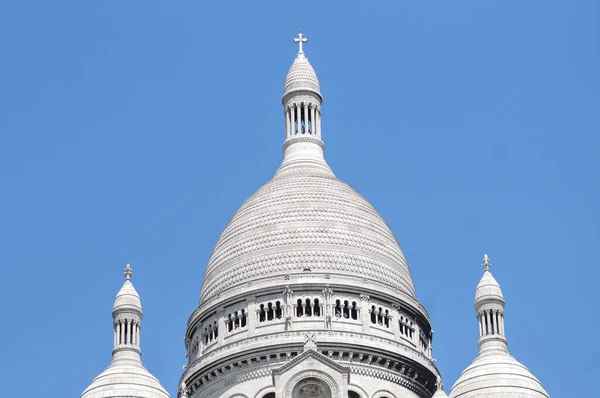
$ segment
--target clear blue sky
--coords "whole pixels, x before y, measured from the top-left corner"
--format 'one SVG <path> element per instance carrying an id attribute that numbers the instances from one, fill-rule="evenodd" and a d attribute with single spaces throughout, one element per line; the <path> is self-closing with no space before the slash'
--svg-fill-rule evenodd
<path id="1" fill-rule="evenodd" d="M 145 365 L 174 396 L 185 359 L 183 337 L 188 317 L 197 304 L 204 268 L 219 234 L 240 204 L 275 173 L 280 161 L 284 122 L 280 101 L 284 79 L 297 50 L 292 41 L 300 24 L 309 40 L 305 50 L 319 77 L 324 96 L 323 133 L 327 158 L 337 175 L 369 199 L 391 226 L 408 259 L 419 297 L 429 311 L 436 332 L 433 349 L 448 390 L 476 354 L 477 331 L 473 303 L 483 252 L 490 255 L 507 300 L 506 326 L 511 353 L 533 371 L 553 398 L 590 396 L 600 375 L 597 338 L 600 223 L 599 184 L 600 111 L 598 3 L 594 1 L 535 1 L 517 2 L 264 2 L 214 2 L 70 1 L 3 1 L 0 8 L 0 243 L 2 326 L 0 330 L 0 397 L 24 396 L 75 397 L 109 364 L 112 343 L 111 310 L 127 261 L 135 268 L 133 282 L 142 297 L 145 313 L 142 341 Z"/>

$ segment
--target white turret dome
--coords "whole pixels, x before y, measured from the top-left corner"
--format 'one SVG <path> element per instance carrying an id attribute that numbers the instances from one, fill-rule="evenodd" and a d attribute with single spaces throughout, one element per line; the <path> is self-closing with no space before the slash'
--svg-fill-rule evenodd
<path id="1" fill-rule="evenodd" d="M 504 299 L 502 291 L 499 284 L 495 279 L 490 271 L 486 270 L 477 287 L 475 297 L 476 298 L 475 305 L 478 306 L 486 302 L 497 301 L 503 303 Z"/>
<path id="2" fill-rule="evenodd" d="M 454 398 L 472 398 L 476 397 L 497 398 L 545 398 L 549 397 L 539 381 L 530 371 L 507 352 L 502 350 L 497 352 L 491 350 L 479 354 L 469 367 L 463 371 L 459 378 L 452 388 L 450 396 Z"/>
<path id="3" fill-rule="evenodd" d="M 305 54 L 300 54 L 295 60 L 288 72 L 284 86 L 284 96 L 299 91 L 310 91 L 322 97 L 321 95 L 319 82 L 316 74 L 312 66 L 304 55 Z"/>
<path id="4" fill-rule="evenodd" d="M 116 296 L 113 308 L 113 312 L 122 311 L 133 311 L 142 312 L 141 300 L 138 294 L 130 280 L 126 280 L 126 281 Z"/>
<path id="5" fill-rule="evenodd" d="M 304 92 L 311 92 L 315 94 L 319 97 L 319 101 L 322 101 L 319 82 L 315 71 L 304 54 L 302 45 L 307 42 L 307 39 L 300 33 L 298 38 L 294 39 L 299 45 L 299 51 L 296 58 L 289 70 L 285 81 L 283 98 L 286 99 L 290 94 Z"/>
<path id="6" fill-rule="evenodd" d="M 131 267 L 128 263 L 125 272 L 126 280 L 116 297 L 112 313 L 113 319 L 113 341 L 112 360 L 109 366 L 99 375 L 91 383 L 82 394 L 81 398 L 169 398 L 169 395 L 156 378 L 142 365 L 141 356 L 140 339 L 141 323 L 143 315 L 140 297 L 130 280 L 132 273 Z"/>
<path id="7" fill-rule="evenodd" d="M 113 361 L 100 375 L 96 377 L 83 393 L 81 398 L 169 398 L 170 396 L 160 383 L 146 368 L 142 366 L 141 361 L 121 359 Z"/>
<path id="8" fill-rule="evenodd" d="M 479 353 L 471 365 L 464 370 L 451 390 L 450 397 L 455 398 L 548 398 L 548 395 L 540 383 L 527 368 L 510 355 L 508 350 L 504 324 L 504 313 L 505 301 L 500 286 L 493 276 L 489 268 L 491 264 L 486 254 L 483 261 L 484 273 L 476 289 L 475 306 L 479 327 Z"/>

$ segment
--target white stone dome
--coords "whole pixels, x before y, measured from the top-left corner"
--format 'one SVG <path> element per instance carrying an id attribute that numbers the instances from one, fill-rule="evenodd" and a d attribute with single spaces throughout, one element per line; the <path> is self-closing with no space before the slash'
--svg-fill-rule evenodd
<path id="1" fill-rule="evenodd" d="M 479 329 L 479 352 L 477 357 L 462 373 L 450 392 L 451 398 L 548 398 L 548 395 L 536 377 L 523 365 L 510 355 L 505 334 L 504 313 L 505 301 L 499 284 L 493 276 L 489 268 L 491 264 L 486 253 L 482 264 L 485 270 L 476 290 L 475 305 Z"/>
<path id="2" fill-rule="evenodd" d="M 315 93 L 322 99 L 319 82 L 315 71 L 303 53 L 299 53 L 289 70 L 284 85 L 284 97 L 292 93 L 300 91 L 307 91 Z"/>
<path id="3" fill-rule="evenodd" d="M 95 378 L 82 394 L 80 398 L 169 398 L 169 395 L 159 382 L 143 365 L 141 359 L 140 337 L 141 333 L 141 324 L 143 316 L 140 297 L 130 281 L 132 274 L 132 267 L 128 263 L 125 272 L 126 280 L 117 294 L 112 312 L 113 320 L 113 339 L 112 360 L 109 366 L 99 375 Z"/>
<path id="4" fill-rule="evenodd" d="M 475 304 L 476 306 L 487 301 L 493 301 L 504 302 L 503 294 L 499 284 L 493 276 L 489 270 L 486 270 L 478 285 L 476 289 L 475 298 L 476 296 Z"/>
<path id="5" fill-rule="evenodd" d="M 452 388 L 450 398 L 470 398 L 474 397 L 483 398 L 548 398 L 549 396 L 538 380 L 528 369 L 504 350 L 491 350 L 487 352 L 482 352 L 462 374 Z"/>
<path id="6" fill-rule="evenodd" d="M 244 203 L 229 222 L 218 241 L 208 263 L 202 287 L 201 302 L 247 283 L 252 284 L 281 275 L 291 277 L 309 272 L 327 273 L 337 280 L 345 280 L 351 276 L 377 283 L 416 303 L 416 296 L 410 271 L 402 251 L 388 226 L 371 204 L 349 186 L 335 177 L 332 172 L 321 167 L 298 164 L 281 169 L 273 179 L 262 187 Z"/>
<path id="7" fill-rule="evenodd" d="M 142 365 L 140 361 L 133 358 L 115 359 L 100 375 L 96 377 L 83 393 L 81 398 L 120 398 L 124 397 L 131 398 L 169 398 L 169 395 L 157 379 L 148 372 Z"/>
<path id="8" fill-rule="evenodd" d="M 126 280 L 126 281 L 116 296 L 113 308 L 113 313 L 121 311 L 135 311 L 142 312 L 142 307 L 140 297 L 130 280 Z"/>

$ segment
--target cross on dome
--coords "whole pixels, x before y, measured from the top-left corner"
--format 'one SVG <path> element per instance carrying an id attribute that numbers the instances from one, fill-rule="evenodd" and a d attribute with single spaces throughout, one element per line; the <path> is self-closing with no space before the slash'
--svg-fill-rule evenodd
<path id="1" fill-rule="evenodd" d="M 305 37 L 304 36 L 301 31 L 298 33 L 298 37 L 294 38 L 294 42 L 299 44 L 299 49 L 298 54 L 303 54 L 303 43 L 305 43 L 307 42 L 307 38 Z"/>
<path id="2" fill-rule="evenodd" d="M 128 263 L 125 268 L 124 273 L 126 280 L 130 280 L 132 275 L 132 269 L 129 263 Z"/>
<path id="3" fill-rule="evenodd" d="M 485 270 L 489 270 L 489 267 L 492 266 L 492 265 L 489 258 L 487 254 L 484 254 L 483 263 L 482 261 L 482 266 L 483 266 Z"/>

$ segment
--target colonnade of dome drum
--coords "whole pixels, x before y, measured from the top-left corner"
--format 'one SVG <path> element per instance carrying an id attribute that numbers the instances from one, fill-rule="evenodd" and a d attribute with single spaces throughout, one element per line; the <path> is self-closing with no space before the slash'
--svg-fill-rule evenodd
<path id="1" fill-rule="evenodd" d="M 432 337 L 431 328 L 426 318 L 405 304 L 374 296 L 347 291 L 337 291 L 326 285 L 322 290 L 308 290 L 305 285 L 291 288 L 287 285 L 283 291 L 276 293 L 266 293 L 252 298 L 230 303 L 221 303 L 220 310 L 210 311 L 196 318 L 196 322 L 189 325 L 186 339 L 189 351 L 188 363 L 192 363 L 201 355 L 209 353 L 211 349 L 230 342 L 266 333 L 288 332 L 299 330 L 343 330 L 369 333 L 401 342 L 430 358 Z"/>

